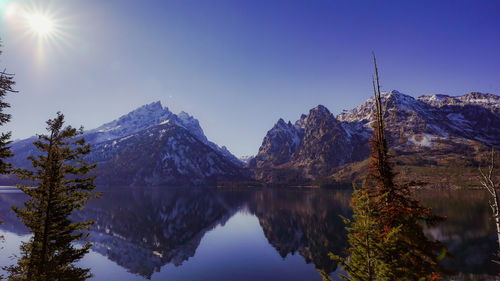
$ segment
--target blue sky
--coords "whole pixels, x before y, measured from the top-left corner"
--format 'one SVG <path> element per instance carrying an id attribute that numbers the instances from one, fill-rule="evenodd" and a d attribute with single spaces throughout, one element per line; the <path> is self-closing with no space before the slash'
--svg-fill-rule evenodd
<path id="1" fill-rule="evenodd" d="M 0 57 L 0 67 L 16 74 L 18 94 L 10 96 L 12 122 L 1 129 L 13 131 L 14 138 L 22 138 L 43 132 L 44 122 L 60 110 L 66 115 L 69 124 L 94 128 L 141 105 L 159 100 L 176 113 L 183 110 L 198 118 L 208 138 L 221 145 L 225 145 L 237 156 L 256 153 L 265 134 L 280 117 L 293 122 L 317 104 L 324 104 L 335 114 L 358 105 L 371 95 L 372 51 L 377 53 L 383 90 L 395 89 L 415 97 L 427 93 L 459 95 L 478 90 L 500 95 L 500 1 L 426 1 L 282 0 L 226 1 L 218 0 L 138 1 L 116 0 L 94 0 L 24 1 L 0 0 L 0 34 L 4 52 Z M 51 15 L 58 36 L 49 36 L 42 40 L 34 34 L 20 16 L 10 10 L 13 2 L 18 10 L 38 11 Z"/>

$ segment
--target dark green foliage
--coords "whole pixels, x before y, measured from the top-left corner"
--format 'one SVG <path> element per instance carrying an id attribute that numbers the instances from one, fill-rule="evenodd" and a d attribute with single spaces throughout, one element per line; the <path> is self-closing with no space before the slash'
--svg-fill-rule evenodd
<path id="1" fill-rule="evenodd" d="M 7 73 L 5 69 L 0 69 L 0 127 L 10 121 L 11 115 L 4 112 L 4 109 L 9 108 L 10 104 L 5 102 L 4 100 L 8 92 L 9 93 L 13 93 L 17 92 L 13 88 L 15 83 L 13 79 L 13 74 Z M 10 171 L 11 165 L 4 160 L 12 156 L 12 154 L 8 145 L 11 143 L 10 139 L 11 133 L 9 132 L 5 133 L 3 131 L 0 135 L 0 174 L 8 174 Z M 0 235 L 0 241 L 4 238 Z M 0 49 L 0 55 L 3 53 Z M 0 274 L 0 280 L 2 277 Z M 2 223 L 1 219 L 0 223 Z"/>
<path id="2" fill-rule="evenodd" d="M 9 108 L 10 104 L 5 102 L 4 100 L 8 92 L 9 93 L 13 93 L 17 92 L 13 88 L 15 83 L 13 79 L 13 74 L 9 74 L 5 69 L 0 69 L 0 126 L 5 124 L 10 121 L 11 115 L 4 112 L 4 109 Z M 8 146 L 11 142 L 10 140 L 11 132 L 5 133 L 0 133 L 0 174 L 5 174 L 9 173 L 10 169 L 10 164 L 5 162 L 5 159 L 12 156 L 11 152 Z M 3 53 L 0 49 L 0 55 Z"/>
<path id="3" fill-rule="evenodd" d="M 370 185 L 354 192 L 351 204 L 353 208 L 353 220 L 345 220 L 349 234 L 348 239 L 350 246 L 347 251 L 348 258 L 344 259 L 338 256 L 332 255 L 343 267 L 347 275 L 340 275 L 341 278 L 348 280 L 441 280 L 441 273 L 445 271 L 441 264 L 440 260 L 446 256 L 446 249 L 442 243 L 428 239 L 424 234 L 422 223 L 432 225 L 444 219 L 433 214 L 431 209 L 422 206 L 418 200 L 412 198 L 407 185 L 395 184 L 393 166 L 388 152 L 377 67 L 374 58 L 376 80 L 373 81 L 375 110 L 374 132 L 371 141 L 370 163 L 368 177 Z M 328 276 L 323 275 L 325 280 L 329 280 Z"/>
<path id="4" fill-rule="evenodd" d="M 23 170 L 16 171 L 19 177 L 33 182 L 33 186 L 20 186 L 20 189 L 30 197 L 24 204 L 24 209 L 14 207 L 13 209 L 21 220 L 30 230 L 33 235 L 29 242 L 21 244 L 21 255 L 17 265 L 5 268 L 10 273 L 9 280 L 33 280 L 38 281 L 61 280 L 85 280 L 91 276 L 89 270 L 76 267 L 73 263 L 81 259 L 88 251 L 92 244 L 86 243 L 82 246 L 75 245 L 75 241 L 81 240 L 87 236 L 86 231 L 93 222 L 74 222 L 69 219 L 74 210 L 83 208 L 86 202 L 95 196 L 92 192 L 95 188 L 94 177 L 86 175 L 96 166 L 83 162 L 82 157 L 90 152 L 90 145 L 85 143 L 83 138 L 75 138 L 83 131 L 68 126 L 63 128 L 64 116 L 58 112 L 57 117 L 47 121 L 49 135 L 40 135 L 38 140 L 33 143 L 41 153 L 38 157 L 29 157 L 35 171 Z"/>
<path id="5" fill-rule="evenodd" d="M 395 276 L 391 269 L 392 264 L 383 261 L 384 253 L 390 252 L 397 244 L 397 235 L 400 231 L 400 228 L 393 229 L 385 235 L 380 232 L 381 227 L 380 223 L 376 220 L 378 201 L 385 199 L 382 197 L 373 196 L 368 188 L 364 187 L 360 189 L 354 189 L 351 205 L 353 206 L 353 220 L 343 218 L 348 232 L 348 242 L 350 246 L 347 253 L 349 258 L 345 259 L 336 255 L 330 254 L 331 258 L 340 264 L 347 275 L 338 275 L 342 278 L 348 280 L 394 280 Z M 324 281 L 331 280 L 326 274 L 321 273 Z"/>

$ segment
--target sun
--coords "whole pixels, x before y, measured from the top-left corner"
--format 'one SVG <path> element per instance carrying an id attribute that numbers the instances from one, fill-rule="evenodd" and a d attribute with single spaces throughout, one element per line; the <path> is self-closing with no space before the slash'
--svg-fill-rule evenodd
<path id="1" fill-rule="evenodd" d="M 10 25 L 17 37 L 25 42 L 26 50 L 31 52 L 36 60 L 37 64 L 41 66 L 46 59 L 56 55 L 60 55 L 74 47 L 75 39 L 78 40 L 73 33 L 75 29 L 74 18 L 68 11 L 64 1 L 51 1 L 29 0 L 19 1 L 7 0 L 0 0 L 0 20 L 4 21 Z M 5 6 L 1 6 L 3 1 L 9 2 Z"/>
<path id="2" fill-rule="evenodd" d="M 11 2 L 5 7 L 3 15 L 6 19 L 17 26 L 23 26 L 25 33 L 29 34 L 35 37 L 35 38 L 47 40 L 59 33 L 60 33 L 60 24 L 54 12 L 53 8 L 49 6 L 45 7 L 36 5 L 32 3 L 32 5 L 21 5 L 15 2 Z"/>
<path id="3" fill-rule="evenodd" d="M 47 15 L 46 15 L 39 13 L 27 13 L 26 18 L 28 25 L 29 28 L 32 33 L 40 37 L 46 37 L 51 35 L 55 32 L 54 20 Z"/>

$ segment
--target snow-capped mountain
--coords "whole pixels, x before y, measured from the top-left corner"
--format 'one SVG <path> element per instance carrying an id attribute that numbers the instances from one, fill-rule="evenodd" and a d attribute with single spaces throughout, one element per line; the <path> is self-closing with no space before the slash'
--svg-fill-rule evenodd
<path id="1" fill-rule="evenodd" d="M 91 143 L 96 143 L 125 137 L 158 124 L 172 120 L 174 122 L 179 123 L 177 120 L 177 115 L 173 114 L 167 107 L 163 108 L 160 102 L 159 101 L 144 105 L 122 116 L 117 119 L 102 125 L 100 127 L 85 132 L 84 136 L 87 141 Z"/>
<path id="2" fill-rule="evenodd" d="M 187 183 L 198 185 L 209 183 L 215 183 L 218 178 L 238 178 L 242 173 L 242 169 L 221 153 L 201 141 L 183 127 L 167 122 L 149 128 L 123 138 L 107 141 L 93 145 L 93 152 L 88 158 L 89 162 L 98 164 L 98 182 L 125 185 L 143 186 L 156 185 L 182 185 Z"/>
<path id="3" fill-rule="evenodd" d="M 470 140 L 482 142 L 488 145 L 500 145 L 500 97 L 491 94 L 473 93 L 456 97 L 451 97 L 443 95 L 422 96 L 416 99 L 396 91 L 382 93 L 382 101 L 386 111 L 384 117 L 387 124 L 386 129 L 393 144 L 409 141 L 416 145 L 432 146 L 433 142 L 428 140 L 448 140 L 452 139 L 459 142 Z M 371 123 L 374 110 L 372 97 L 366 102 L 352 110 L 343 112 L 337 116 L 338 120 L 345 123 L 349 126 L 354 126 L 358 130 L 364 130 L 371 133 Z M 426 143 L 420 143 L 415 137 L 420 138 L 416 135 L 422 135 Z M 358 127 L 361 123 L 362 128 Z"/>
<path id="4" fill-rule="evenodd" d="M 139 185 L 204 184 L 213 183 L 218 179 L 236 178 L 241 176 L 243 163 L 233 155 L 224 147 L 220 147 L 207 139 L 197 119 L 184 112 L 177 114 L 172 113 L 167 107 L 163 107 L 159 101 L 140 107 L 133 111 L 97 128 L 84 132 L 83 136 L 92 146 L 92 151 L 87 160 L 98 165 L 97 171 L 98 175 L 97 182 L 104 184 Z M 25 158 L 36 153 L 32 144 L 35 137 L 12 143 L 12 150 L 15 156 L 8 160 L 16 167 L 30 167 L 30 162 Z"/>
<path id="5" fill-rule="evenodd" d="M 448 155 L 462 153 L 464 158 L 474 161 L 480 150 L 488 146 L 500 146 L 500 97 L 491 94 L 473 93 L 456 97 L 441 95 L 430 95 L 414 98 L 394 90 L 382 93 L 382 101 L 385 112 L 384 116 L 389 145 L 396 155 L 408 155 L 421 161 L 430 161 L 438 166 L 440 159 L 435 159 L 438 153 Z M 374 100 L 371 98 L 352 110 L 344 111 L 335 117 L 323 105 L 312 109 L 308 115 L 304 115 L 293 125 L 280 120 L 266 135 L 257 155 L 247 166 L 253 170 L 257 179 L 273 182 L 283 180 L 285 173 L 288 180 L 307 181 L 335 177 L 332 175 L 345 174 L 347 170 L 352 177 L 353 165 L 367 158 L 369 154 L 369 139 L 372 134 L 372 125 L 374 110 Z"/>
<path id="6" fill-rule="evenodd" d="M 245 164 L 229 152 L 225 146 L 220 147 L 207 139 L 197 119 L 182 110 L 178 115 L 171 112 L 167 107 L 163 107 L 159 101 L 146 105 L 142 106 L 131 112 L 117 119 L 103 125 L 97 128 L 84 133 L 85 139 L 91 143 L 99 143 L 106 141 L 117 139 L 129 136 L 135 133 L 159 124 L 170 124 L 179 126 L 184 128 L 200 141 L 222 154 L 235 164 L 241 166 Z"/>
<path id="7" fill-rule="evenodd" d="M 452 105 L 460 106 L 473 105 L 478 105 L 486 108 L 497 114 L 500 113 L 500 97 L 493 94 L 476 92 L 472 92 L 465 95 L 453 97 L 452 96 L 436 94 L 430 95 L 424 95 L 417 98 L 419 100 L 429 104 L 435 107 L 440 107 Z"/>

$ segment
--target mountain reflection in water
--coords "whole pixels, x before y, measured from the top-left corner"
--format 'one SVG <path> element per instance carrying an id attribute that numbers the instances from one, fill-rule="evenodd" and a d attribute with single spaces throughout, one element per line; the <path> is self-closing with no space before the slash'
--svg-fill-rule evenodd
<path id="1" fill-rule="evenodd" d="M 208 232 L 221 242 L 218 249 L 211 249 L 211 254 L 229 262 L 221 269 L 229 281 L 234 279 L 238 271 L 247 266 L 249 271 L 261 271 L 260 280 L 303 280 L 304 275 L 310 280 L 322 280 L 314 267 L 332 273 L 338 268 L 328 257 L 328 252 L 341 253 L 347 245 L 344 224 L 339 215 L 348 217 L 352 214 L 349 204 L 351 190 L 328 190 L 266 189 L 244 190 L 188 189 L 129 189 L 120 189 L 104 190 L 100 199 L 90 201 L 86 209 L 77 214 L 75 219 L 94 220 L 90 238 L 94 244 L 91 250 L 104 256 L 138 278 L 155 279 L 173 266 L 181 272 L 186 263 L 201 263 L 195 257 Z M 449 220 L 435 228 L 426 230 L 428 234 L 445 242 L 454 256 L 447 264 L 461 272 L 460 279 L 498 275 L 499 269 L 490 261 L 497 245 L 487 203 L 487 194 L 480 191 L 419 191 L 418 196 L 424 203 L 434 208 L 435 212 L 447 216 Z M 0 193 L 0 214 L 3 221 L 0 228 L 5 233 L 13 233 L 19 236 L 26 234 L 26 229 L 7 208 L 12 205 L 21 205 L 25 195 L 18 193 Z M 263 256 L 261 262 L 273 260 L 274 264 L 262 265 L 258 260 L 260 254 L 271 249 L 282 258 L 274 259 Z M 190 272 L 193 280 L 207 280 L 202 277 L 210 275 L 210 268 L 201 267 L 197 272 Z M 267 243 L 257 244 L 257 240 L 238 238 L 244 231 L 252 235 L 263 235 Z M 234 228 L 242 231 L 222 232 L 229 219 L 236 220 Z M 293 278 L 295 270 L 302 270 L 302 277 Z M 236 244 L 244 244 L 244 251 L 234 249 Z M 258 222 L 253 225 L 245 222 L 254 217 Z M 95 280 L 104 280 L 96 273 Z M 92 266 L 92 261 L 87 261 L 86 266 Z M 301 258 L 303 262 L 297 261 L 297 253 Z M 189 280 L 186 276 L 178 280 Z M 285 267 L 288 274 L 282 273 Z"/>

